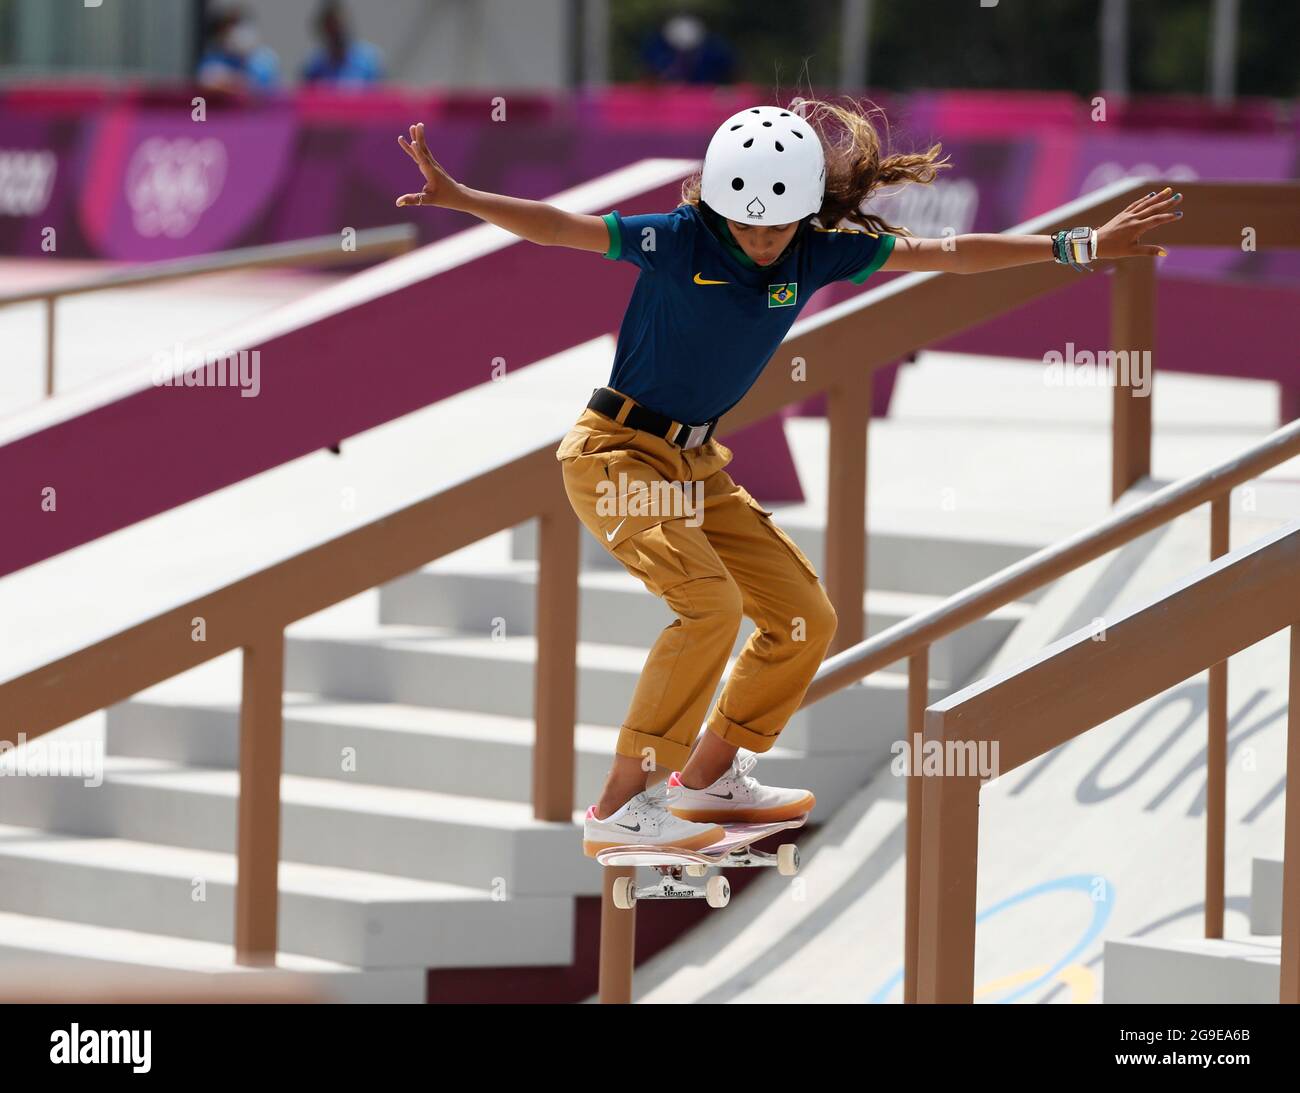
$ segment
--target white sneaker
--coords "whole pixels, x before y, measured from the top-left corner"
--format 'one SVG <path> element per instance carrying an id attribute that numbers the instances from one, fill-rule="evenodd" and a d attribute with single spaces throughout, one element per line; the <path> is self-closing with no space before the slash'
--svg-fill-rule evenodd
<path id="1" fill-rule="evenodd" d="M 632 845 L 680 847 L 686 849 L 699 849 L 722 839 L 725 833 L 719 825 L 698 823 L 678 818 L 667 806 L 675 792 L 666 785 L 658 785 L 636 795 L 606 819 L 597 819 L 594 804 L 587 810 L 584 826 L 584 853 L 590 857 L 609 847 Z"/>
<path id="2" fill-rule="evenodd" d="M 816 803 L 815 796 L 808 790 L 764 786 L 748 773 L 757 762 L 757 757 L 751 754 L 742 759 L 738 753 L 727 772 L 711 785 L 702 789 L 693 789 L 683 785 L 679 772 L 672 772 L 667 784 L 680 792 L 670 805 L 673 814 L 684 820 L 725 824 L 771 822 L 791 819 L 810 812 Z"/>

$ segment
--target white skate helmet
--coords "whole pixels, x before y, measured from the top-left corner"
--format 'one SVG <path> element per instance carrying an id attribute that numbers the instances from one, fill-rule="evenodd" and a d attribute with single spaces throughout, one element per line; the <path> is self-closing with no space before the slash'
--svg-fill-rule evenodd
<path id="1" fill-rule="evenodd" d="M 787 225 L 819 211 L 825 191 L 825 157 L 819 136 L 804 118 L 780 107 L 762 106 L 746 109 L 732 116 L 717 129 L 707 148 L 701 179 L 701 200 L 721 216 L 737 222 L 769 226 Z"/>

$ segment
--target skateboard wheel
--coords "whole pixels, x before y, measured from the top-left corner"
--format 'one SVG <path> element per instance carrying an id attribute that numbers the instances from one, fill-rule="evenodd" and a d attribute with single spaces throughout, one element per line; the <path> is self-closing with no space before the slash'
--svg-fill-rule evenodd
<path id="1" fill-rule="evenodd" d="M 798 845 L 791 843 L 781 845 L 778 849 L 777 858 L 778 872 L 784 876 L 793 876 L 797 874 L 800 862 Z"/>
<path id="2" fill-rule="evenodd" d="M 715 908 L 721 908 L 728 905 L 730 896 L 730 886 L 726 877 L 720 875 L 712 878 L 708 881 L 706 888 L 706 900 L 709 906 Z"/>
<path id="3" fill-rule="evenodd" d="M 692 877 L 702 877 L 707 875 L 708 871 L 708 866 L 701 864 L 690 864 L 685 867 L 685 874 Z"/>
<path id="4" fill-rule="evenodd" d="M 612 888 L 612 897 L 615 907 L 622 910 L 631 910 L 636 904 L 636 893 L 634 885 L 634 878 L 626 877 L 615 878 Z"/>

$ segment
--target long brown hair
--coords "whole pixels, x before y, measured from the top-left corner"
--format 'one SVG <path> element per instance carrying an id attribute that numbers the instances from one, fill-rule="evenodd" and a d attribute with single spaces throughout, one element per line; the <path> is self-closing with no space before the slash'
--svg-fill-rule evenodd
<path id="1" fill-rule="evenodd" d="M 846 220 L 874 233 L 911 235 L 907 228 L 891 224 L 878 215 L 863 211 L 861 205 L 881 187 L 907 183 L 928 184 L 934 181 L 939 170 L 952 167 L 938 142 L 922 153 L 897 153 L 881 158 L 881 141 L 872 117 L 877 115 L 888 127 L 882 110 L 870 103 L 866 109 L 847 96 L 848 107 L 824 100 L 795 98 L 788 108 L 804 117 L 820 136 L 826 159 L 825 195 L 816 219 L 823 228 L 834 228 Z M 681 204 L 700 204 L 701 173 L 696 171 L 683 185 Z"/>

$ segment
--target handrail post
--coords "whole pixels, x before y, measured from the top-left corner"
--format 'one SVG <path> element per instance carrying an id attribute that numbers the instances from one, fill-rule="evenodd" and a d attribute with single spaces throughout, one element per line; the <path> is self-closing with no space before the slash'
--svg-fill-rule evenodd
<path id="1" fill-rule="evenodd" d="M 601 1004 L 627 1004 L 631 1002 L 635 957 L 635 904 L 627 910 L 620 910 L 613 904 L 613 886 L 619 878 L 635 878 L 637 868 L 630 866 L 607 866 L 602 868 L 602 888 L 598 983 L 598 996 Z"/>
<path id="2" fill-rule="evenodd" d="M 1116 374 L 1113 389 L 1112 444 L 1112 500 L 1117 500 L 1140 479 L 1149 476 L 1151 467 L 1152 413 L 1153 388 L 1149 386 L 1147 396 L 1141 395 L 1139 379 L 1145 374 L 1148 386 L 1154 384 L 1156 271 L 1155 258 L 1129 258 L 1117 263 L 1111 271 L 1111 300 L 1110 349 L 1123 355 L 1114 359 L 1129 362 L 1129 377 Z M 1149 375 L 1140 370 L 1146 352 L 1152 355 Z"/>
<path id="3" fill-rule="evenodd" d="M 923 740 L 925 713 L 928 702 L 929 668 L 929 646 L 925 646 L 908 658 L 907 726 L 908 766 L 906 791 L 905 842 L 905 901 L 904 1004 L 917 1003 L 917 966 L 918 922 L 920 899 L 920 864 L 922 821 L 922 775 L 915 765 Z"/>
<path id="4" fill-rule="evenodd" d="M 827 415 L 829 432 L 827 511 L 825 539 L 825 584 L 828 596 L 839 618 L 828 655 L 860 643 L 865 636 L 867 473 L 867 444 L 871 407 L 872 379 L 870 370 L 861 369 L 853 373 L 845 383 L 831 387 L 827 393 Z"/>
<path id="5" fill-rule="evenodd" d="M 578 637 L 580 546 L 579 524 L 556 475 L 555 496 L 538 518 L 539 530 L 535 675 L 534 679 L 535 739 L 532 769 L 534 814 L 538 820 L 569 823 L 574 810 L 574 736 L 576 716 L 576 648 Z"/>
<path id="6" fill-rule="evenodd" d="M 1208 674 L 1207 703 L 1208 726 L 1207 749 L 1206 863 L 1205 880 L 1205 938 L 1223 938 L 1226 873 L 1227 676 L 1228 662 L 1222 661 L 1210 667 Z M 1224 492 L 1210 502 L 1210 559 L 1214 560 L 1226 554 L 1229 548 L 1230 512 L 1230 492 Z"/>
<path id="7" fill-rule="evenodd" d="M 51 295 L 45 298 L 46 351 L 45 368 L 45 377 L 46 397 L 52 397 L 55 392 L 56 304 L 57 296 Z"/>
<path id="8" fill-rule="evenodd" d="M 240 722 L 235 955 L 237 964 L 274 965 L 278 946 L 278 870 L 280 851 L 280 783 L 282 768 L 282 715 L 284 672 L 284 634 L 280 628 L 263 633 L 243 648 L 243 672 Z"/>
<path id="9" fill-rule="evenodd" d="M 976 776 L 943 772 L 938 775 L 922 775 L 923 825 L 921 834 L 920 895 L 917 954 L 917 1000 L 921 1003 L 973 1003 L 976 918 L 976 894 L 980 779 Z M 930 711 L 927 715 L 927 739 L 942 741 L 942 733 L 929 730 L 941 727 L 940 714 Z"/>
<path id="10" fill-rule="evenodd" d="M 1282 932 L 1280 942 L 1280 1004 L 1300 1004 L 1300 619 L 1290 629 L 1289 638 L 1290 652 L 1289 663 L 1286 776 L 1283 857 L 1283 881 Z"/>

